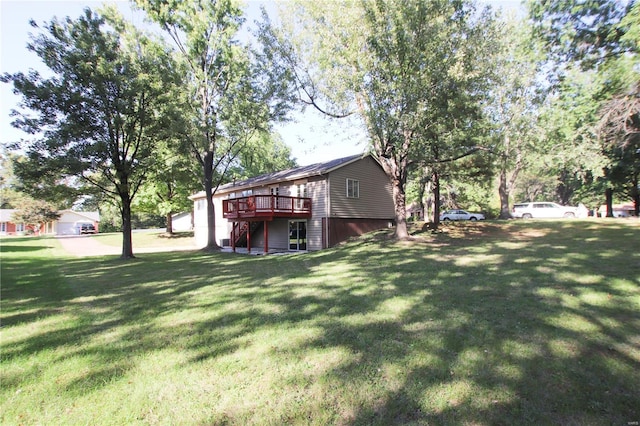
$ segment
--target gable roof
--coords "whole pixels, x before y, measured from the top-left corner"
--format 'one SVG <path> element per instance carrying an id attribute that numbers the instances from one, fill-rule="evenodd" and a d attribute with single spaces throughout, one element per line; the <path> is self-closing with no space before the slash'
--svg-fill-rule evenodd
<path id="1" fill-rule="evenodd" d="M 326 174 L 359 160 L 371 156 L 375 159 L 371 154 L 359 154 L 332 160 L 331 161 L 293 168 L 285 170 L 261 175 L 251 178 L 222 185 L 217 189 L 216 194 L 221 194 L 261 186 L 302 179 L 314 176 L 318 176 Z M 204 197 L 204 190 L 189 197 L 192 200 Z"/>
<path id="2" fill-rule="evenodd" d="M 62 218 L 69 220 L 69 216 L 78 216 L 82 219 L 85 219 L 94 222 L 100 222 L 100 216 L 98 211 L 90 211 L 82 212 L 68 209 L 66 210 L 62 210 L 58 212 L 61 216 L 60 215 L 59 221 L 63 221 Z"/>
<path id="3" fill-rule="evenodd" d="M 0 209 L 0 222 L 11 222 L 13 213 L 17 211 L 16 209 Z"/>
<path id="4" fill-rule="evenodd" d="M 72 210 L 62 210 L 58 212 L 61 220 L 63 214 L 64 215 L 67 214 L 76 215 L 94 222 L 100 222 L 100 216 L 98 211 L 84 212 L 80 212 Z M 15 209 L 0 209 L 0 222 L 11 222 L 13 213 L 19 210 Z"/>

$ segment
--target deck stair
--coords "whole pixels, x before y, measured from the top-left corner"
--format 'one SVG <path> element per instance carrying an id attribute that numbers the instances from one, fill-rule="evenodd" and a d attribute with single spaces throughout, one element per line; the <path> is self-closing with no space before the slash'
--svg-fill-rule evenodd
<path id="1" fill-rule="evenodd" d="M 230 241 L 234 241 L 233 240 L 235 234 L 235 247 L 247 247 L 247 233 L 250 232 L 253 234 L 264 224 L 259 221 L 254 221 L 250 222 L 246 221 L 243 221 L 235 223 L 234 229 L 230 236 Z"/>

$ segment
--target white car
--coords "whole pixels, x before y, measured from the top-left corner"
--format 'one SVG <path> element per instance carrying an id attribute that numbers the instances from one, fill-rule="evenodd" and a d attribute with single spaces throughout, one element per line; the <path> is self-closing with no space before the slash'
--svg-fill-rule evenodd
<path id="1" fill-rule="evenodd" d="M 551 202 L 529 202 L 527 203 L 520 203 L 514 204 L 512 211 L 512 217 L 517 218 L 529 219 L 532 218 L 573 218 L 578 216 L 578 207 L 564 206 Z"/>
<path id="2" fill-rule="evenodd" d="M 440 221 L 457 220 L 469 220 L 473 221 L 478 220 L 484 220 L 485 216 L 480 213 L 471 213 L 464 210 L 455 209 L 453 210 L 448 210 L 440 215 Z"/>

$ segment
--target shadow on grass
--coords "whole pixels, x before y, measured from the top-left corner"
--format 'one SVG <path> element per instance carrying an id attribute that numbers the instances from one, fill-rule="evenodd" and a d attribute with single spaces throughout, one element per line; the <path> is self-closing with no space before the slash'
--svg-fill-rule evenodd
<path id="1" fill-rule="evenodd" d="M 50 259 L 31 265 L 3 262 L 2 326 L 42 326 L 42 330 L 2 345 L 5 363 L 47 350 L 61 354 L 53 363 L 76 356 L 93 356 L 103 365 L 68 383 L 65 391 L 73 395 L 98 389 L 125 376 L 135 357 L 169 348 L 184 352 L 194 367 L 245 351 L 260 332 L 282 335 L 283 341 L 265 352 L 277 369 L 318 352 L 341 349 L 349 355 L 344 361 L 315 375 L 297 372 L 281 373 L 279 395 L 320 387 L 319 394 L 306 396 L 307 407 L 262 407 L 264 419 L 298 419 L 321 414 L 333 424 L 625 424 L 638 418 L 637 384 L 640 380 L 640 316 L 638 308 L 640 281 L 640 255 L 632 247 L 640 238 L 639 227 L 615 223 L 604 225 L 588 222 L 528 222 L 453 224 L 442 234 L 416 235 L 424 241 L 396 243 L 377 233 L 333 249 L 301 256 L 246 257 L 222 254 L 182 253 L 148 254 L 125 264 L 112 258 Z M 287 338 L 292 329 L 309 327 L 320 331 L 302 339 Z M 10 388 L 37 374 L 30 369 L 3 382 Z M 116 342 L 87 348 L 88 342 L 110 333 Z M 5 270 L 16 280 L 5 287 Z M 62 313 L 71 318 L 49 326 Z"/>
<path id="2" fill-rule="evenodd" d="M 33 252 L 40 251 L 49 247 L 45 246 L 29 246 L 13 245 L 9 245 L 3 244 L 0 248 L 0 252 L 7 253 L 18 253 Z"/>

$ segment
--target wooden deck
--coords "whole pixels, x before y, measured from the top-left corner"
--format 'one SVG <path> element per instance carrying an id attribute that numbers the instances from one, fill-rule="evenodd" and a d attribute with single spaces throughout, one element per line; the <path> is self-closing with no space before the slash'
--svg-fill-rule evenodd
<path id="1" fill-rule="evenodd" d="M 274 218 L 311 218 L 311 198 L 270 195 L 255 195 L 245 197 L 223 200 L 223 217 L 232 221 L 272 220 Z"/>

